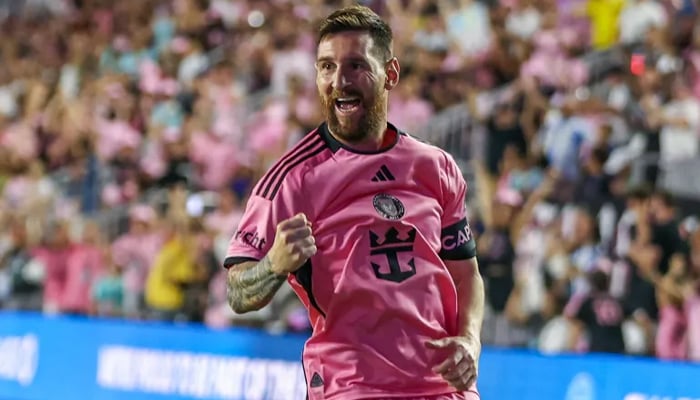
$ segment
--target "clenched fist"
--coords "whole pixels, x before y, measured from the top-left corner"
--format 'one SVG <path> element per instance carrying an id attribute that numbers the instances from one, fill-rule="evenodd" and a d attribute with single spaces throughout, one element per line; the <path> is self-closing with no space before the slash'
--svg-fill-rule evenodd
<path id="1" fill-rule="evenodd" d="M 280 275 L 291 273 L 297 270 L 311 257 L 316 253 L 317 249 L 315 243 L 315 239 L 312 234 L 311 224 L 302 212 L 289 219 L 283 221 L 278 224 L 274 242 L 268 254 L 271 264 L 272 271 Z"/>

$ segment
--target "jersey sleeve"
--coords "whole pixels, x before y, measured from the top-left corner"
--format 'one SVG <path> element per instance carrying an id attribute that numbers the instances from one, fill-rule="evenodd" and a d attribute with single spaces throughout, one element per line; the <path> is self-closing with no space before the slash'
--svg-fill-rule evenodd
<path id="1" fill-rule="evenodd" d="M 441 250 L 439 254 L 443 260 L 466 260 L 476 256 L 476 244 L 467 218 L 466 205 L 467 184 L 459 168 L 453 158 L 446 153 L 445 157 L 446 161 L 440 176 L 442 181 L 442 207 L 443 211 L 441 221 Z"/>
<path id="2" fill-rule="evenodd" d="M 280 190 L 273 196 L 265 195 L 254 189 L 248 200 L 244 214 L 235 232 L 230 240 L 224 263 L 225 268 L 248 261 L 256 261 L 262 259 L 270 249 L 274 241 L 277 224 L 282 221 L 291 217 L 304 210 L 296 208 L 298 203 L 299 193 L 289 177 L 281 183 Z M 262 185 L 263 179 L 258 185 Z"/>
<path id="3" fill-rule="evenodd" d="M 590 299 L 587 295 L 579 294 L 571 297 L 571 298 L 566 305 L 563 313 L 567 318 L 574 319 L 578 320 L 588 325 L 589 320 L 588 316 L 590 307 Z"/>

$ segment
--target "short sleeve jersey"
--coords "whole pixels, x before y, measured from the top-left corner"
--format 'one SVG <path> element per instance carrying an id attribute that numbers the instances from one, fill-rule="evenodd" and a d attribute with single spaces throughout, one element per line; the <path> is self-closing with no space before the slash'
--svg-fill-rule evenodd
<path id="1" fill-rule="evenodd" d="M 625 353 L 625 346 L 622 328 L 624 320 L 631 315 L 630 309 L 626 307 L 617 299 L 606 293 L 589 295 L 580 299 L 573 299 L 565 312 L 569 317 L 581 321 L 586 327 L 590 336 L 588 350 L 592 352 L 621 353 Z"/>
<path id="2" fill-rule="evenodd" d="M 436 395 L 453 391 L 442 378 L 430 370 L 443 359 L 425 347 L 425 341 L 458 334 L 457 290 L 443 260 L 469 259 L 475 256 L 475 243 L 467 220 L 465 203 L 466 183 L 455 161 L 444 151 L 406 135 L 389 124 L 387 131 L 394 143 L 379 152 L 363 153 L 348 148 L 334 138 L 324 124 L 304 138 L 272 167 L 255 186 L 238 229 L 232 238 L 225 263 L 228 268 L 245 261 L 262 259 L 272 245 L 278 223 L 303 211 L 311 222 L 318 251 L 302 268 L 289 276 L 289 282 L 309 311 L 313 332 L 304 349 L 303 360 L 310 399 L 338 399 Z"/>

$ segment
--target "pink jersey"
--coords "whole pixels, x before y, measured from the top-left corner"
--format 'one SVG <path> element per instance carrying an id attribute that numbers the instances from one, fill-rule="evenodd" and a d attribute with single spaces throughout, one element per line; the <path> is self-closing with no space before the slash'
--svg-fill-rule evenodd
<path id="1" fill-rule="evenodd" d="M 353 151 L 334 139 L 324 124 L 309 134 L 276 163 L 256 185 L 238 229 L 232 238 L 225 265 L 229 267 L 241 262 L 263 258 L 272 245 L 278 223 L 301 212 L 311 220 L 318 251 L 304 266 L 289 277 L 289 282 L 309 311 L 313 332 L 304 349 L 303 360 L 310 399 L 352 399 L 425 397 L 451 393 L 455 390 L 430 370 L 447 356 L 425 348 L 425 341 L 459 335 L 456 288 L 443 260 L 469 259 L 475 256 L 475 245 L 466 217 L 465 204 L 466 184 L 457 165 L 447 153 L 399 132 L 390 124 L 387 133 L 395 140 L 387 149 L 371 153 Z M 464 398 L 456 394 L 447 398 Z"/>
<path id="2" fill-rule="evenodd" d="M 688 358 L 692 361 L 700 362 L 700 294 L 696 294 L 696 295 L 687 300 L 685 305 L 687 316 L 686 315 L 688 327 L 687 329 L 688 349 Z"/>
<path id="3" fill-rule="evenodd" d="M 686 320 L 683 311 L 672 305 L 665 305 L 659 311 L 659 320 L 658 327 L 655 339 L 656 353 L 658 358 L 666 360 L 683 360 L 687 359 L 687 333 Z"/>

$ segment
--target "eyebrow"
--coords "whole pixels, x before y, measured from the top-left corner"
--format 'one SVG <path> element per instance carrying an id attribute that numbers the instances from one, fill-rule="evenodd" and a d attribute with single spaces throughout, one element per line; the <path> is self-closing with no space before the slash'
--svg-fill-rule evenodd
<path id="1" fill-rule="evenodd" d="M 321 57 L 317 58 L 316 63 L 326 62 L 330 62 L 334 60 L 330 57 L 326 56 L 327 57 Z"/>
<path id="2" fill-rule="evenodd" d="M 356 62 L 369 63 L 369 59 L 368 61 L 365 57 L 359 56 L 350 56 L 343 60 L 345 61 Z M 316 63 L 327 62 L 335 62 L 334 58 L 329 56 L 323 56 L 325 57 L 321 57 L 317 58 Z"/>

